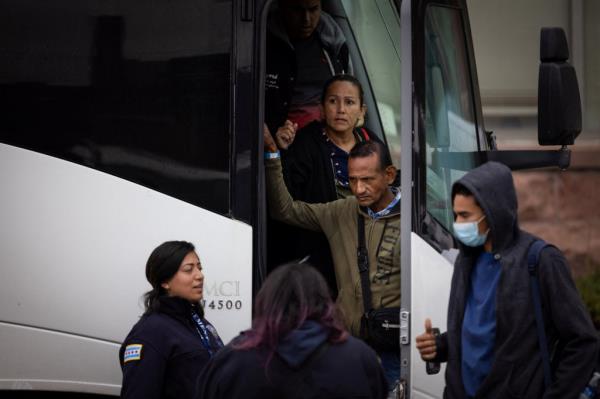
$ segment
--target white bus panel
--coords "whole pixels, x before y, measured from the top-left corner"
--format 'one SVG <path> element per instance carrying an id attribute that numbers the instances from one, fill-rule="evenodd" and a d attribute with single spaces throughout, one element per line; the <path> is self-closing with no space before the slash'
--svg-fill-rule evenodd
<path id="1" fill-rule="evenodd" d="M 441 371 L 435 375 L 427 375 L 425 369 L 425 362 L 421 359 L 416 346 L 416 337 L 424 332 L 424 320 L 430 317 L 433 327 L 438 327 L 442 333 L 446 330 L 447 320 L 447 310 L 453 266 L 451 262 L 432 247 L 415 233 L 411 233 L 411 301 L 412 305 L 410 326 L 411 330 L 411 383 L 410 381 L 412 399 L 420 399 L 441 398 L 443 396 L 445 364 L 441 363 Z"/>
<path id="2" fill-rule="evenodd" d="M 247 224 L 224 217 L 125 180 L 80 165 L 0 143 L 0 186 L 3 190 L 0 211 L 0 265 L 3 287 L 0 293 L 0 388 L 29 387 L 36 389 L 77 390 L 86 384 L 89 392 L 118 394 L 121 378 L 118 357 L 119 344 L 143 311 L 141 296 L 151 288 L 145 278 L 145 263 L 151 251 L 159 244 L 168 240 L 185 240 L 194 243 L 205 272 L 206 317 L 214 324 L 226 343 L 251 324 L 252 268 L 252 229 Z M 78 375 L 79 381 L 64 381 L 62 375 Z M 56 357 L 57 347 L 65 354 Z M 64 372 L 78 368 L 80 373 Z M 197 190 L 204 189 L 199 182 Z"/>

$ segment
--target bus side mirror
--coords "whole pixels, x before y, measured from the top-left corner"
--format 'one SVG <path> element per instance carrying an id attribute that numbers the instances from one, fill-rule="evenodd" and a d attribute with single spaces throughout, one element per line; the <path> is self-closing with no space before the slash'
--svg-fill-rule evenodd
<path id="1" fill-rule="evenodd" d="M 553 27 L 551 28 L 542 28 L 540 42 L 540 58 L 538 92 L 538 141 L 540 145 L 572 145 L 582 129 L 581 103 L 578 84 L 574 67 L 568 62 L 569 56 L 569 51 L 565 33 L 562 28 Z"/>

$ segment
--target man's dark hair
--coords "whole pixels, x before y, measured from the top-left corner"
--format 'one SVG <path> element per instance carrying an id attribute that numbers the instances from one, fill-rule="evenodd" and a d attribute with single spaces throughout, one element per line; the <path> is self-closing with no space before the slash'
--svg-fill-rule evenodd
<path id="1" fill-rule="evenodd" d="M 379 159 L 379 166 L 381 171 L 385 170 L 387 167 L 392 165 L 391 157 L 388 148 L 383 144 L 377 141 L 369 140 L 367 141 L 362 141 L 356 144 L 351 150 L 349 154 L 349 159 L 367 157 L 373 154 L 377 155 Z"/>
<path id="2" fill-rule="evenodd" d="M 453 201 L 455 197 L 458 193 L 459 194 L 463 196 L 473 196 L 473 193 L 466 187 L 460 183 L 455 183 L 452 188 L 451 197 Z"/>
<path id="3" fill-rule="evenodd" d="M 474 198 L 475 202 L 477 206 L 481 207 L 481 206 L 474 195 L 467 187 L 460 183 L 455 183 L 452 188 L 451 196 L 452 200 L 452 204 L 453 203 L 456 195 L 469 196 L 475 197 Z"/>
<path id="4" fill-rule="evenodd" d="M 324 84 L 321 96 L 321 104 L 324 105 L 325 103 L 327 92 L 329 88 L 333 83 L 338 82 L 348 82 L 357 87 L 359 92 L 359 96 L 360 106 L 363 106 L 364 102 L 364 92 L 361 84 L 359 80 L 355 77 L 351 75 L 347 74 L 337 74 L 328 79 Z"/>

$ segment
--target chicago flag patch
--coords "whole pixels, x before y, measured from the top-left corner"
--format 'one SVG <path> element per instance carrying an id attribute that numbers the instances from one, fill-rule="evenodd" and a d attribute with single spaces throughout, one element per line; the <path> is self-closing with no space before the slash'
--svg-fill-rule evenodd
<path id="1" fill-rule="evenodd" d="M 141 359 L 141 357 L 143 345 L 141 344 L 132 344 L 126 346 L 123 357 L 123 362 L 126 363 L 130 361 L 142 360 Z"/>

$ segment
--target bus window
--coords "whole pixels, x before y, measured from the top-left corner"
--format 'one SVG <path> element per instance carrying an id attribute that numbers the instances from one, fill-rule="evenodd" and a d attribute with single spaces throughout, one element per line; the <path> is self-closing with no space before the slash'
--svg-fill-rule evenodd
<path id="1" fill-rule="evenodd" d="M 425 65 L 426 71 L 425 88 L 426 92 L 425 103 L 426 164 L 426 205 L 427 211 L 447 229 L 451 230 L 453 215 L 450 194 L 452 183 L 476 165 L 474 155 L 478 148 L 474 110 L 467 52 L 463 38 L 463 26 L 459 10 L 445 7 L 429 6 L 426 12 L 425 37 Z M 449 159 L 448 153 L 457 153 L 453 158 L 453 164 L 443 163 L 441 159 Z"/>
<path id="2" fill-rule="evenodd" d="M 0 142 L 32 150 L 91 167 L 143 185 L 201 207 L 224 214 L 229 211 L 230 86 L 231 18 L 232 1 L 216 0 L 199 3 L 193 0 L 181 0 L 176 3 L 155 0 L 139 1 L 70 0 L 34 1 L 0 0 L 0 8 L 11 11 L 0 15 L 0 106 L 4 113 L 0 125 Z"/>
<path id="3" fill-rule="evenodd" d="M 400 92 L 401 69 L 400 62 L 400 26 L 398 14 L 390 1 L 341 0 L 359 47 L 376 103 L 377 110 L 367 110 L 367 118 L 376 116 L 378 112 L 392 157 L 392 161 L 396 166 L 400 166 Z"/>

